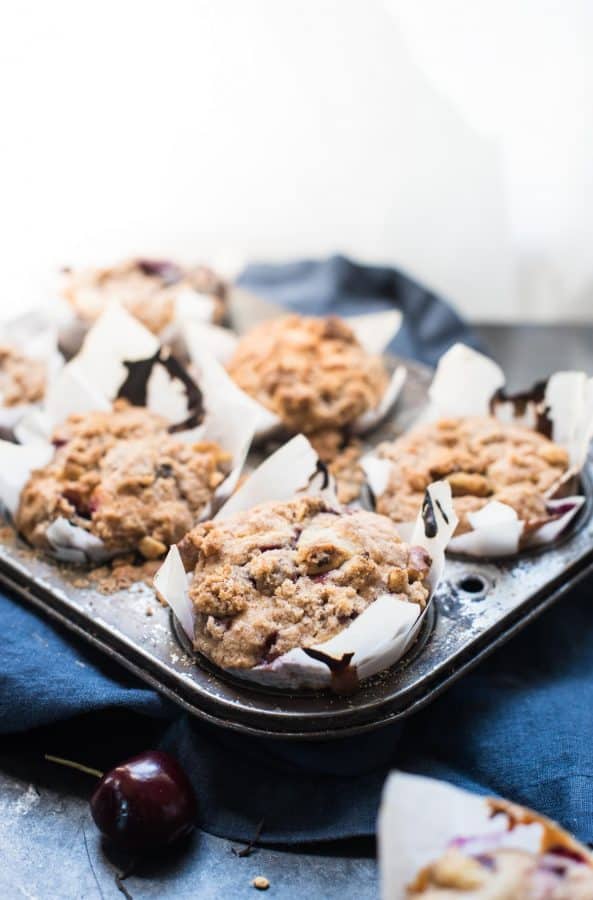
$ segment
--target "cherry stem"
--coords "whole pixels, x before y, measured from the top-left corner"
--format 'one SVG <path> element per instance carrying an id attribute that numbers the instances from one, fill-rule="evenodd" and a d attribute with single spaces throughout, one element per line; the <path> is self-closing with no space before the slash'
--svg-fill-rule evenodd
<path id="1" fill-rule="evenodd" d="M 75 769 L 98 778 L 102 778 L 104 774 L 103 772 L 97 769 L 83 765 L 83 764 L 48 754 L 44 754 L 44 758 L 48 761 L 67 767 Z"/>

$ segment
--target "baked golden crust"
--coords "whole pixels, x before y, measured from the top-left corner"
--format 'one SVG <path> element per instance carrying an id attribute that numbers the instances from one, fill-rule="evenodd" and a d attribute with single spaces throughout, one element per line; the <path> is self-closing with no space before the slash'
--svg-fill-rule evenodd
<path id="1" fill-rule="evenodd" d="M 261 323 L 241 339 L 228 366 L 229 374 L 243 390 L 277 415 L 289 430 L 309 434 L 325 428 L 345 428 L 366 412 L 377 407 L 388 384 L 388 375 L 380 358 L 366 353 L 346 323 L 338 317 L 316 318 L 290 315 Z"/>
<path id="2" fill-rule="evenodd" d="M 213 322 L 221 322 L 224 316 L 226 307 L 227 284 L 215 273 L 204 265 L 185 269 L 173 262 L 136 259 L 129 259 L 111 267 L 86 269 L 77 271 L 66 270 L 64 280 L 63 295 L 80 318 L 88 322 L 95 321 L 110 300 L 119 300 L 126 309 L 152 332 L 158 334 L 173 321 L 175 299 L 183 290 L 193 290 L 211 297 L 213 301 Z"/>
<path id="3" fill-rule="evenodd" d="M 544 853 L 538 854 L 516 849 L 498 849 L 473 855 L 453 847 L 424 869 L 408 890 L 406 896 L 411 900 L 418 898 L 425 900 L 458 900 L 465 898 L 476 900 L 534 900 L 538 898 L 549 900 L 591 900 L 593 896 L 593 869 L 584 857 L 567 855 L 561 846 Z"/>
<path id="4" fill-rule="evenodd" d="M 378 445 L 377 454 L 392 463 L 386 491 L 377 499 L 377 510 L 397 521 L 408 521 L 414 519 L 427 484 L 439 479 L 446 479 L 451 485 L 454 505 L 459 521 L 456 535 L 471 529 L 467 514 L 477 511 L 494 499 L 513 507 L 522 521 L 529 523 L 547 518 L 546 498 L 568 468 L 569 462 L 566 451 L 545 437 L 527 428 L 503 423 L 492 417 L 468 417 L 459 419 L 442 419 L 434 423 L 419 426 L 395 441 Z"/>
<path id="5" fill-rule="evenodd" d="M 476 852 L 471 853 L 473 838 L 469 836 L 455 838 L 440 858 L 430 863 L 420 871 L 407 891 L 407 898 L 421 897 L 425 900 L 450 900 L 467 897 L 486 900 L 591 900 L 593 896 L 593 854 L 555 822 L 529 809 L 499 798 L 488 798 L 486 802 L 490 809 L 491 817 L 503 816 L 501 829 L 511 832 L 519 826 L 540 825 L 539 852 L 497 846 L 497 836 L 493 837 L 491 849 L 486 849 L 484 835 L 478 836 Z"/>
<path id="6" fill-rule="evenodd" d="M 272 660 L 296 647 L 309 648 L 336 635 L 382 594 L 389 593 L 424 607 L 429 593 L 425 583 L 431 562 L 425 550 L 402 542 L 393 523 L 377 514 L 360 510 L 347 512 L 332 510 L 321 497 L 306 497 L 283 503 L 270 502 L 222 520 L 203 523 L 191 531 L 178 546 L 187 570 L 194 572 L 189 591 L 196 614 L 195 647 L 223 668 L 249 668 Z"/>
<path id="7" fill-rule="evenodd" d="M 108 550 L 119 553 L 136 552 L 149 559 L 160 557 L 172 543 L 180 540 L 207 508 L 215 490 L 230 470 L 230 457 L 216 444 L 188 444 L 169 434 L 167 420 L 143 408 L 133 407 L 117 400 L 112 411 L 73 416 L 54 432 L 55 456 L 48 465 L 32 473 L 22 493 L 16 517 L 17 528 L 35 547 L 48 550 L 47 527 L 60 516 L 100 538 Z"/>
<path id="8" fill-rule="evenodd" d="M 0 391 L 1 405 L 8 407 L 24 404 L 41 402 L 45 393 L 47 372 L 46 365 L 43 361 L 29 358 L 8 345 L 0 345 Z"/>

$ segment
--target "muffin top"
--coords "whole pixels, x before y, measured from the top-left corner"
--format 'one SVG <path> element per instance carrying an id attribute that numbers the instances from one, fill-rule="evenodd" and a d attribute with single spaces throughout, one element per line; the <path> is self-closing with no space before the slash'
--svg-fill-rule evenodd
<path id="1" fill-rule="evenodd" d="M 344 428 L 351 424 L 363 414 L 378 405 L 388 384 L 388 376 L 380 357 L 367 354 L 348 325 L 338 317 L 313 318 L 291 315 L 260 323 L 240 340 L 228 367 L 229 374 L 244 391 L 277 415 L 288 430 L 309 434 L 323 428 Z"/>
<path id="2" fill-rule="evenodd" d="M 45 393 L 47 372 L 46 365 L 43 361 L 27 357 L 14 348 L 7 345 L 0 345 L 0 395 L 1 405 L 8 407 L 24 404 L 41 402 Z"/>
<path id="3" fill-rule="evenodd" d="M 193 573 L 189 591 L 196 615 L 194 647 L 224 669 L 244 669 L 270 662 L 294 648 L 307 648 L 321 643 L 339 633 L 381 595 L 390 594 L 423 607 L 430 593 L 425 583 L 432 562 L 425 549 L 402 542 L 391 520 L 365 510 L 347 511 L 331 508 L 323 498 L 307 496 L 287 502 L 268 502 L 220 521 L 205 522 L 192 530 L 178 546 L 186 569 Z"/>
<path id="4" fill-rule="evenodd" d="M 470 855 L 457 848 L 449 849 L 442 857 L 424 869 L 406 893 L 409 900 L 417 897 L 426 900 L 461 900 L 466 897 L 475 900 L 534 900 L 538 898 L 553 900 L 590 900 L 593 896 L 593 869 L 584 859 L 560 846 L 541 854 L 537 854 L 515 849 L 501 849 Z"/>
<path id="5" fill-rule="evenodd" d="M 447 418 L 417 427 L 393 442 L 382 443 L 378 448 L 378 455 L 390 461 L 391 467 L 386 491 L 377 499 L 377 510 L 397 521 L 408 521 L 414 519 L 428 483 L 438 479 L 445 479 L 450 483 L 459 522 L 456 535 L 472 529 L 467 516 L 495 500 L 508 505 L 516 511 L 520 519 L 533 525 L 547 517 L 546 497 L 567 470 L 569 463 L 567 452 L 544 436 L 525 427 L 503 423 L 492 417 Z"/>
<path id="6" fill-rule="evenodd" d="M 96 412 L 72 416 L 54 432 L 55 455 L 48 465 L 33 472 L 23 490 L 16 516 L 16 526 L 34 547 L 50 549 L 46 533 L 49 525 L 60 516 L 100 538 L 113 553 L 138 552 L 146 558 L 157 558 L 184 535 L 207 509 L 216 488 L 228 474 L 232 460 L 217 444 L 186 443 L 168 432 L 168 421 L 144 408 L 134 407 L 117 400 L 111 412 Z"/>
<path id="7" fill-rule="evenodd" d="M 173 262 L 141 259 L 130 259 L 111 267 L 86 269 L 78 271 L 65 270 L 64 275 L 63 295 L 80 318 L 88 322 L 94 322 L 103 311 L 110 300 L 117 300 L 151 332 L 158 334 L 173 321 L 176 297 L 184 290 L 191 290 L 210 296 L 214 302 L 213 321 L 220 322 L 225 312 L 226 284 L 210 269 L 202 265 L 186 269 Z"/>

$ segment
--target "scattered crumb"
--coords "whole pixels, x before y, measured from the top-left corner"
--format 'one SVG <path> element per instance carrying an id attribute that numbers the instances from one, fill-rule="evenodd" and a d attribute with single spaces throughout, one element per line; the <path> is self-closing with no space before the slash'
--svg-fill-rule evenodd
<path id="1" fill-rule="evenodd" d="M 145 611 L 145 615 L 148 617 L 150 617 L 154 615 L 154 611 L 152 607 L 148 606 Z"/>
<path id="2" fill-rule="evenodd" d="M 257 876 L 252 880 L 252 884 L 256 889 L 261 890 L 266 890 L 269 888 L 270 884 L 269 880 L 262 876 Z"/>
<path id="3" fill-rule="evenodd" d="M 4 526 L 0 526 L 0 541 L 7 542 L 11 541 L 14 537 L 14 530 L 11 526 L 7 525 L 2 525 Z"/>
<path id="4" fill-rule="evenodd" d="M 127 559 L 115 560 L 109 565 L 102 566 L 90 572 L 88 576 L 89 583 L 94 586 L 103 594 L 108 594 L 129 588 L 137 582 L 143 582 L 151 587 L 153 577 L 163 560 L 149 560 L 139 564 Z M 152 615 L 152 608 L 150 614 L 147 610 L 147 615 Z"/>
<path id="5" fill-rule="evenodd" d="M 143 560 L 139 562 L 133 554 L 122 557 L 118 557 L 106 564 L 89 570 L 82 569 L 76 570 L 71 565 L 51 559 L 61 573 L 68 577 L 72 586 L 78 590 L 96 589 L 105 594 L 115 593 L 121 590 L 139 589 L 144 584 L 152 588 L 152 579 L 163 560 Z M 8 526 L 0 526 L 0 543 L 8 544 L 13 546 L 17 545 L 20 553 L 28 558 L 38 558 L 40 552 L 17 543 L 17 536 L 13 528 Z M 147 615 L 153 615 L 155 611 L 151 608 Z"/>

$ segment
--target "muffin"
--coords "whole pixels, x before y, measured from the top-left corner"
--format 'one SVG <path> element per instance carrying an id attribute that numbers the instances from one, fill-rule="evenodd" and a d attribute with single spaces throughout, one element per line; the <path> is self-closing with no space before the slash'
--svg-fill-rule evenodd
<path id="1" fill-rule="evenodd" d="M 346 429 L 367 412 L 378 407 L 389 383 L 389 377 L 380 357 L 366 352 L 348 325 L 338 317 L 312 318 L 296 315 L 289 315 L 261 323 L 241 338 L 227 366 L 229 374 L 240 388 L 279 418 L 284 426 L 291 432 L 311 434 L 323 429 Z"/>
<path id="2" fill-rule="evenodd" d="M 410 605 L 413 619 L 424 609 L 430 593 L 427 580 L 432 560 L 425 548 L 404 543 L 390 519 L 362 510 L 346 512 L 330 505 L 322 496 L 305 496 L 289 501 L 264 503 L 246 511 L 196 526 L 178 546 L 186 571 L 192 573 L 188 594 L 194 610 L 194 648 L 222 668 L 243 675 L 255 667 L 267 666 L 299 647 L 305 651 L 324 643 L 346 629 L 380 597 Z"/>
<path id="3" fill-rule="evenodd" d="M 2 343 L 0 347 L 0 404 L 5 407 L 13 407 L 25 404 L 39 403 L 43 398 L 45 393 L 47 377 L 47 365 L 45 361 L 28 357 L 14 347 Z"/>
<path id="4" fill-rule="evenodd" d="M 187 443 L 169 433 L 169 422 L 159 415 L 119 400 L 110 411 L 73 415 L 53 432 L 54 456 L 49 463 L 31 474 L 21 494 L 15 517 L 16 527 L 33 546 L 42 550 L 52 550 L 47 530 L 58 520 L 64 520 L 99 539 L 109 554 L 137 552 L 147 559 L 156 559 L 184 535 L 209 508 L 214 492 L 231 469 L 231 457 L 215 443 Z"/>
<path id="5" fill-rule="evenodd" d="M 442 781 L 396 771 L 389 776 L 383 791 L 378 824 L 378 842 L 381 879 L 381 897 L 385 900 L 510 900 L 591 900 L 593 896 L 593 854 L 555 822 L 531 810 L 503 799 L 482 797 Z"/>
<path id="6" fill-rule="evenodd" d="M 89 324 L 96 320 L 111 300 L 117 300 L 135 317 L 154 334 L 159 334 L 174 320 L 176 299 L 183 293 L 192 292 L 209 297 L 212 305 L 210 320 L 219 323 L 225 315 L 227 288 L 226 283 L 210 269 L 204 266 L 184 268 L 174 262 L 143 259 L 130 259 L 111 267 L 84 269 L 76 272 L 65 268 L 62 291 L 63 295 L 79 318 Z"/>
<path id="7" fill-rule="evenodd" d="M 472 529 L 468 517 L 492 501 L 498 501 L 514 509 L 529 531 L 548 518 L 547 500 L 570 466 L 567 451 L 537 432 L 516 424 L 507 424 L 486 415 L 460 418 L 444 418 L 432 423 L 418 426 L 395 441 L 381 444 L 377 451 L 378 456 L 389 461 L 390 465 L 386 488 L 377 498 L 377 511 L 399 522 L 413 519 L 428 484 L 436 479 L 445 479 L 451 486 L 454 506 L 459 522 L 456 534 L 460 535 Z"/>
<path id="8" fill-rule="evenodd" d="M 579 857 L 576 852 L 561 846 L 557 846 L 544 853 L 534 853 L 518 849 L 494 849 L 488 852 L 480 852 L 472 855 L 454 847 L 448 850 L 437 860 L 425 868 L 409 888 L 405 895 L 408 899 L 419 898 L 427 900 L 460 900 L 467 898 L 474 900 L 576 900 L 591 900 L 593 896 L 593 868 L 584 855 Z"/>

